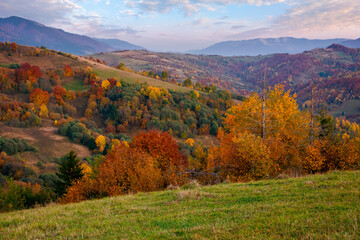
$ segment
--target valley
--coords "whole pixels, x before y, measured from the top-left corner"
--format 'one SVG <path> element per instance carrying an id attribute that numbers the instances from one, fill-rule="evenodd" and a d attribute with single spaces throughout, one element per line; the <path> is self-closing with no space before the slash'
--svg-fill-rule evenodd
<path id="1" fill-rule="evenodd" d="M 146 1 L 110 0 L 31 0 L 0 0 L 0 239 L 256 239 L 341 239 L 354 240 L 360 238 L 360 0 L 355 0 L 249 0 L 245 1 L 227 0 Z"/>
<path id="2" fill-rule="evenodd" d="M 265 73 L 267 85 L 271 87 L 280 83 L 297 95 L 299 105 L 306 108 L 310 97 L 310 82 L 313 81 L 313 89 L 316 105 L 319 110 L 324 107 L 335 113 L 347 102 L 359 98 L 359 88 L 360 56 L 359 49 L 352 49 L 337 45 L 332 45 L 325 49 L 316 49 L 298 54 L 279 54 L 251 57 L 229 57 L 165 53 L 156 53 L 144 51 L 126 51 L 106 53 L 91 55 L 95 58 L 106 61 L 109 65 L 114 66 L 121 62 L 138 73 L 153 71 L 156 75 L 164 71 L 168 72 L 170 80 L 182 83 L 186 77 L 207 86 L 212 84 L 223 89 L 228 89 L 233 93 L 247 96 L 254 92 L 260 92 Z M 359 112 L 349 114 L 345 111 L 344 115 L 358 122 Z"/>

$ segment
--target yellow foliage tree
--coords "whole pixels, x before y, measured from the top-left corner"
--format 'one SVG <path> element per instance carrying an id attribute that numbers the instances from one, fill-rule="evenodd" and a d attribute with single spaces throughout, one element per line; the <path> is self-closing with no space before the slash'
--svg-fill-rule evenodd
<path id="1" fill-rule="evenodd" d="M 313 173 L 320 172 L 323 168 L 326 161 L 325 157 L 321 152 L 322 145 L 320 141 L 316 140 L 313 145 L 308 145 L 305 149 L 304 156 L 302 159 L 302 164 L 303 172 L 308 173 Z"/>
<path id="2" fill-rule="evenodd" d="M 185 145 L 186 144 L 190 146 L 193 146 L 195 142 L 194 139 L 190 138 L 189 138 L 185 141 Z"/>
<path id="3" fill-rule="evenodd" d="M 83 172 L 84 176 L 89 176 L 92 172 L 92 168 L 88 165 L 89 164 L 83 163 L 80 165 L 82 169 L 82 174 Z"/>
<path id="4" fill-rule="evenodd" d="M 283 170 L 299 165 L 300 158 L 299 157 L 300 146 L 305 144 L 308 139 L 310 128 L 310 118 L 308 114 L 300 111 L 296 102 L 295 97 L 290 95 L 289 91 L 285 92 L 283 86 L 278 85 L 271 89 L 265 92 L 267 97 L 265 103 L 259 95 L 255 94 L 248 98 L 240 104 L 234 106 L 229 109 L 224 120 L 224 128 L 226 133 L 231 133 L 236 136 L 242 133 L 250 133 L 262 138 L 269 149 L 271 154 L 271 158 L 275 161 L 279 170 Z"/>
<path id="5" fill-rule="evenodd" d="M 159 87 L 148 86 L 147 88 L 143 88 L 141 91 L 144 95 L 149 97 L 151 99 L 155 99 L 155 100 L 162 96 L 166 97 L 166 96 L 170 95 L 169 94 L 168 90 L 163 88 Z"/>
<path id="6" fill-rule="evenodd" d="M 110 82 L 107 80 L 103 81 L 102 80 L 101 87 L 106 90 L 110 87 Z"/>
<path id="7" fill-rule="evenodd" d="M 42 117 L 46 117 L 47 119 L 48 115 L 48 109 L 46 105 L 44 104 L 43 103 L 40 107 L 40 109 L 39 116 Z"/>
<path id="8" fill-rule="evenodd" d="M 99 149 L 100 152 L 104 151 L 105 146 L 106 144 L 106 140 L 104 136 L 100 135 L 96 138 L 95 142 L 96 144 L 96 145 Z"/>
<path id="9" fill-rule="evenodd" d="M 116 146 L 121 144 L 120 140 L 116 139 L 112 139 L 111 149 L 113 150 Z"/>
<path id="10" fill-rule="evenodd" d="M 274 163 L 270 157 L 270 151 L 260 137 L 251 133 L 245 132 L 234 134 L 231 133 L 225 134 L 220 130 L 219 137 L 221 142 L 219 147 L 213 147 L 209 152 L 207 163 L 208 168 L 215 168 L 219 169 L 218 173 L 222 179 L 226 178 L 232 181 L 245 181 L 261 179 L 274 174 Z"/>

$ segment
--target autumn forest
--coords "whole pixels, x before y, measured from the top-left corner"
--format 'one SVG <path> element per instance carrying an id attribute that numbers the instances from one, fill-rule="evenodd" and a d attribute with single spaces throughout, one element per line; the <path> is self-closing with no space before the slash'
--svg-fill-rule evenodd
<path id="1" fill-rule="evenodd" d="M 48 49 L 21 46 L 14 42 L 0 44 L 1 57 L 0 74 L 0 106 L 1 134 L 14 129 L 39 129 L 43 125 L 55 130 L 52 134 L 64 137 L 77 146 L 81 146 L 88 152 L 80 158 L 73 148 L 64 149 L 63 155 L 52 159 L 40 158 L 41 150 L 28 138 L 0 136 L 0 211 L 11 211 L 55 202 L 62 204 L 106 197 L 169 189 L 196 181 L 203 186 L 227 182 L 246 182 L 265 179 L 272 179 L 282 176 L 299 176 L 336 170 L 354 170 L 360 168 L 360 127 L 357 123 L 331 116 L 326 108 L 316 108 L 311 93 L 307 98 L 305 107 L 298 105 L 296 94 L 285 86 L 267 81 L 265 68 L 257 74 L 262 77 L 263 87 L 259 91 L 243 96 L 233 94 L 229 91 L 186 78 L 181 81 L 170 79 L 166 70 L 161 71 L 137 72 L 121 63 L 113 67 L 107 66 L 105 61 L 88 57 L 80 57 Z M 109 77 L 104 74 L 107 69 L 121 74 Z M 52 148 L 62 147 L 57 142 Z M 169 83 L 170 88 L 160 86 Z M 121 78 L 122 73 L 131 74 Z M 49 67 L 49 61 L 56 63 Z"/>

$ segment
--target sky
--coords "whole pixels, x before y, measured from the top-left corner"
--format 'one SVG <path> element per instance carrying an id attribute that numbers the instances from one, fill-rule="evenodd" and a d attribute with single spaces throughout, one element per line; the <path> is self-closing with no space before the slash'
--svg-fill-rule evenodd
<path id="1" fill-rule="evenodd" d="M 48 26 L 59 28 L 69 32 L 101 38 L 116 38 L 141 46 L 153 51 L 161 51 L 182 52 L 195 49 L 202 49 L 220 41 L 242 40 L 260 38 L 294 37 L 316 39 L 339 38 L 348 38 L 355 39 L 360 38 L 360 0 L 166 0 L 36 0 L 0 0 L 0 17 L 18 16 L 36 21 Z"/>

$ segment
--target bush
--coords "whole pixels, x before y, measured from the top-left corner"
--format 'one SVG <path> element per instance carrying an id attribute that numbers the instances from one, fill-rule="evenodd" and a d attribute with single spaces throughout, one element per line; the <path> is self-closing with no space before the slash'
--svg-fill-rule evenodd
<path id="1" fill-rule="evenodd" d="M 84 124 L 78 122 L 74 122 L 70 121 L 70 122 L 64 124 L 60 127 L 58 131 L 61 135 L 69 137 L 72 142 L 80 143 L 86 146 L 91 150 L 95 149 L 96 148 L 95 139 L 91 136 L 89 132 L 86 128 Z"/>
<path id="2" fill-rule="evenodd" d="M 10 139 L 4 138 L 5 137 L 0 137 L 0 152 L 3 151 L 8 155 L 15 155 L 15 154 L 27 151 L 38 151 L 37 149 L 29 144 L 27 140 L 23 139 L 14 138 Z"/>
<path id="3" fill-rule="evenodd" d="M 43 205 L 55 200 L 55 196 L 53 192 L 49 189 L 42 188 L 39 184 L 35 183 L 34 185 L 30 183 L 18 182 L 13 181 L 9 179 L 4 186 L 0 187 L 0 211 L 7 211 L 16 210 L 33 207 L 38 204 Z"/>

